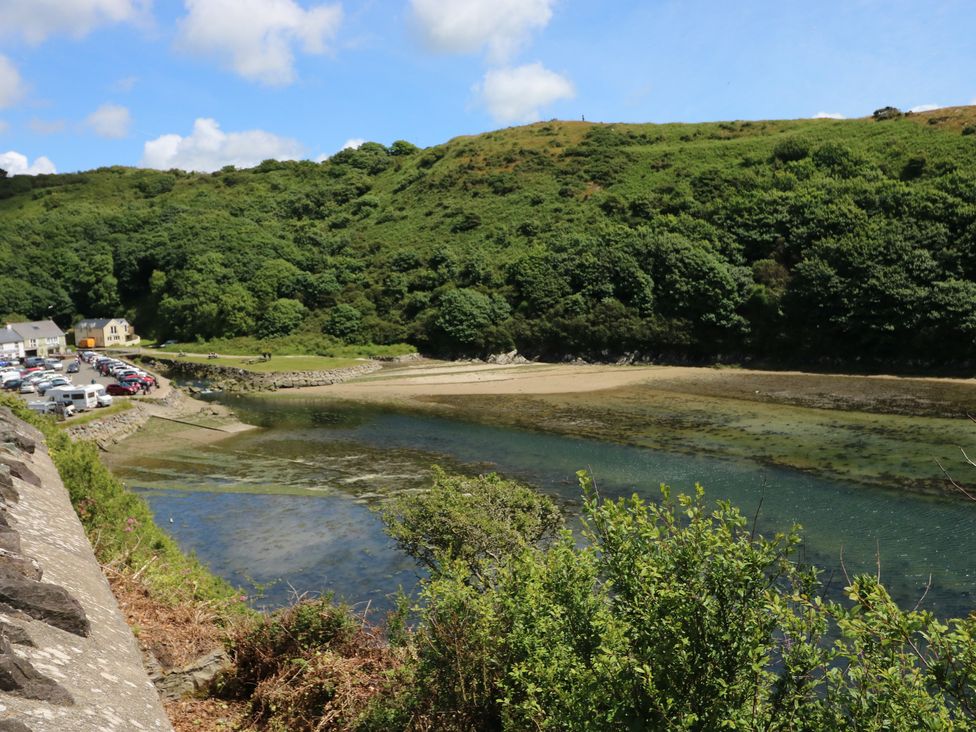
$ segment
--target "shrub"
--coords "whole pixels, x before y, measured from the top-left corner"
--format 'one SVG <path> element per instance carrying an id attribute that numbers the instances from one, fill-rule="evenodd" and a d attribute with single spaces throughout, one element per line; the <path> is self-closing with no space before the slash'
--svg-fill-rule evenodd
<path id="1" fill-rule="evenodd" d="M 296 732 L 352 729 L 383 685 L 389 672 L 397 666 L 396 656 L 375 631 L 370 629 L 345 606 L 335 604 L 330 596 L 314 600 L 303 600 L 288 608 L 239 624 L 232 634 L 231 643 L 234 671 L 223 680 L 223 695 L 248 700 L 252 724 L 271 729 L 285 729 Z"/>
<path id="2" fill-rule="evenodd" d="M 782 162 L 792 162 L 804 159 L 809 155 L 809 145 L 805 141 L 794 138 L 788 138 L 777 143 L 773 150 L 773 158 Z"/>

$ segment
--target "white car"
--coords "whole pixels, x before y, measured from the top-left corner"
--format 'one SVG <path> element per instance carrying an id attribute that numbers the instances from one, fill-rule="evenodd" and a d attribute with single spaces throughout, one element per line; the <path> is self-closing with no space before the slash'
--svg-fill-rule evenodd
<path id="1" fill-rule="evenodd" d="M 19 389 L 19 393 L 24 394 L 35 393 L 35 388 L 33 384 L 28 382 L 23 382 Z"/>

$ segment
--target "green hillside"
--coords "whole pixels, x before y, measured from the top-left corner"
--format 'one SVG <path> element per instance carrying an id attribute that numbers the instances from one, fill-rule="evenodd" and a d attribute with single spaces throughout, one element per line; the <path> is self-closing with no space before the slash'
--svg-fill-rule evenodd
<path id="1" fill-rule="evenodd" d="M 69 324 L 77 317 L 126 313 L 143 335 L 181 339 L 298 334 L 315 343 L 412 343 L 429 353 L 476 354 L 512 348 L 549 358 L 577 355 L 607 359 L 625 353 L 668 358 L 754 357 L 778 362 L 879 362 L 923 368 L 963 363 L 976 357 L 976 108 L 964 107 L 884 120 L 817 120 L 650 125 L 553 121 L 461 138 L 424 150 L 403 141 L 343 151 L 324 163 L 267 161 L 254 168 L 205 174 L 112 167 L 76 174 L 0 179 L 0 311 Z"/>

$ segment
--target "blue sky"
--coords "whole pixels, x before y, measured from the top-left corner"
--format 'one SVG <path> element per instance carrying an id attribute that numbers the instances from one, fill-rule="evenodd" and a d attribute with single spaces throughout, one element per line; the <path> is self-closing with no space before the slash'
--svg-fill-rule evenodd
<path id="1" fill-rule="evenodd" d="M 863 116 L 880 107 L 952 106 L 976 102 L 976 5 L 969 0 L 739 0 L 335 0 L 0 0 L 0 167 L 16 173 L 82 170 L 112 164 L 208 170 L 227 164 L 252 165 L 267 157 L 321 159 L 358 140 L 392 141 L 402 138 L 426 147 L 457 136 L 548 118 L 651 122 L 812 117 L 819 114 Z"/>

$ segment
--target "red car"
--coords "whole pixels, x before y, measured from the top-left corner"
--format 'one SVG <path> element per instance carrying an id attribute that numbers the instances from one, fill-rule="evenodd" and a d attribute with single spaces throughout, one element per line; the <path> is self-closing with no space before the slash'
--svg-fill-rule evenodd
<path id="1" fill-rule="evenodd" d="M 118 396 L 131 396 L 139 393 L 140 389 L 136 385 L 118 384 L 110 384 L 106 387 L 106 391 L 109 395 Z"/>

